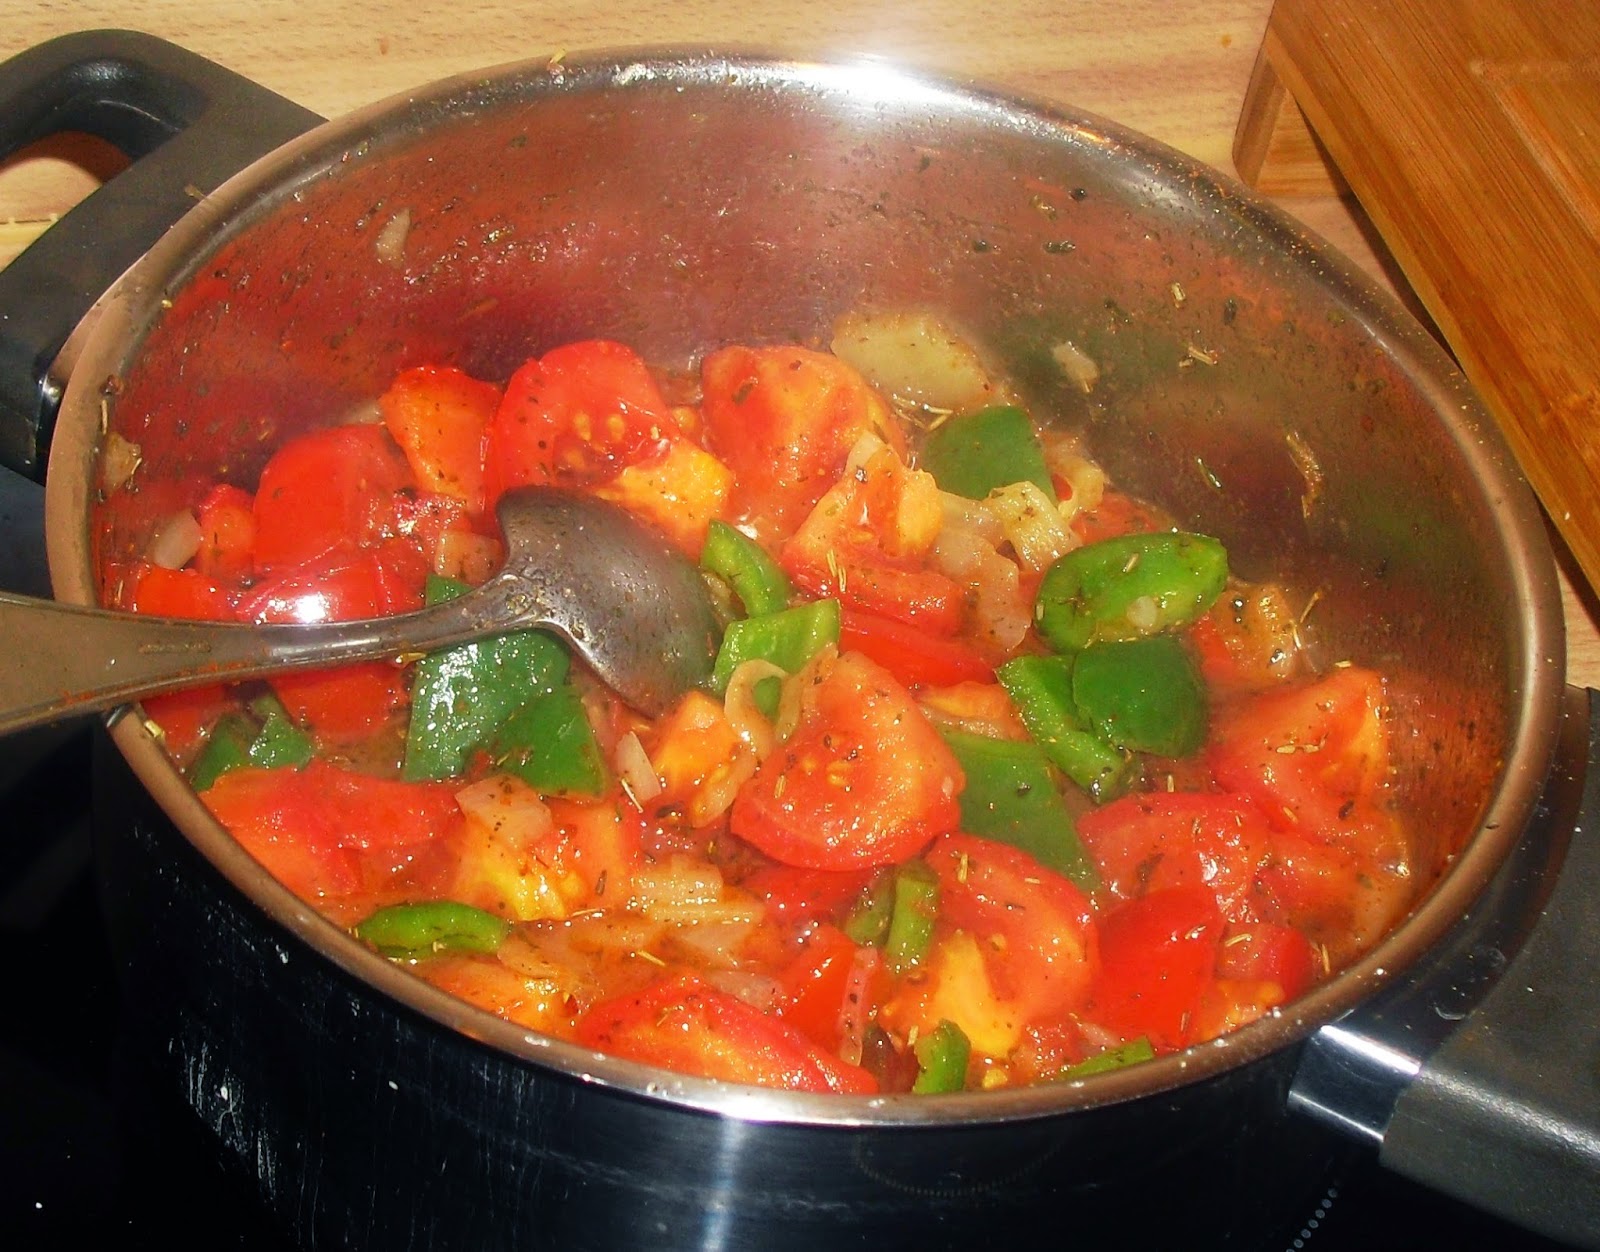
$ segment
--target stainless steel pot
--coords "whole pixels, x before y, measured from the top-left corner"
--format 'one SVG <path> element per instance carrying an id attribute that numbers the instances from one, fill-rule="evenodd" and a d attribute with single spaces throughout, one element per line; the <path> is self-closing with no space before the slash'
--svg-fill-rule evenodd
<path id="1" fill-rule="evenodd" d="M 1322 658 L 1371 661 L 1395 677 L 1403 805 L 1424 842 L 1417 906 L 1389 938 L 1289 1010 L 1193 1051 L 1077 1084 L 932 1098 L 809 1098 L 680 1078 L 530 1035 L 437 992 L 364 950 L 279 887 L 213 822 L 135 715 L 118 720 L 98 780 L 104 876 L 132 994 L 147 1008 L 153 1047 L 277 1211 L 306 1242 L 757 1245 L 917 1233 L 927 1243 L 1048 1216 L 1074 1243 L 1162 1247 L 1160 1192 L 1224 1246 L 1259 1240 L 1337 1153 L 1317 1119 L 1359 1126 L 1393 1164 L 1568 1239 L 1600 1231 L 1600 1102 L 1594 1084 L 1596 910 L 1579 908 L 1562 936 L 1523 943 L 1528 919 L 1596 879 L 1594 837 L 1571 835 L 1589 753 L 1587 700 L 1563 688 L 1561 607 L 1539 512 L 1498 434 L 1438 346 L 1392 303 L 1270 207 L 1172 151 L 1099 120 L 875 63 L 813 64 L 713 53 L 640 52 L 515 66 L 441 83 L 291 138 L 311 117 L 155 40 L 102 34 L 55 42 L 0 69 L 0 118 L 51 114 L 92 87 L 110 118 L 132 82 L 142 118 L 127 146 L 152 152 L 168 204 L 139 229 L 159 230 L 179 188 L 210 185 L 172 156 L 175 144 L 227 166 L 228 115 L 253 123 L 245 149 L 280 146 L 198 202 L 103 299 L 51 369 L 73 299 L 50 297 L 52 230 L 25 271 L 51 316 L 4 343 L 11 463 L 28 467 L 65 376 L 47 481 L 49 555 L 59 597 L 95 602 L 105 567 L 220 472 L 248 483 L 277 440 L 348 412 L 406 364 L 442 360 L 492 378 L 560 340 L 605 333 L 668 363 L 727 339 L 816 339 L 847 309 L 932 305 L 959 320 L 1023 381 L 1037 410 L 1080 429 L 1115 478 L 1225 541 L 1239 570 L 1319 593 L 1306 625 Z M 1481 1050 L 1511 1029 L 1538 1036 L 1581 1075 L 1575 1094 L 1495 1090 L 1503 1059 Z M 138 491 L 102 491 L 98 456 L 108 429 L 141 449 Z M 1489 953 L 1556 966 L 1534 987 L 1514 964 L 1499 993 L 1460 983 Z M 93 252 L 117 210 L 115 181 L 61 226 Z M 1092 391 L 1063 378 L 1049 350 L 1069 339 L 1100 364 Z M 1431 1025 L 1491 997 L 1454 1039 L 1472 1041 L 1464 1068 Z M 1460 1136 L 1482 1132 L 1514 1154 L 1484 1167 Z M 23 302 L 0 281 L 8 335 Z"/>

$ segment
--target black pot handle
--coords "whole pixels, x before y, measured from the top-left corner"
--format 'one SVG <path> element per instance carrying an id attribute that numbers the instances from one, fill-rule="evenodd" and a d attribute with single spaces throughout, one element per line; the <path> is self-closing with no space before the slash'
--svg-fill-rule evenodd
<path id="1" fill-rule="evenodd" d="M 1515 852 L 1468 916 L 1414 974 L 1311 1038 L 1291 1089 L 1290 1104 L 1376 1144 L 1386 1167 L 1548 1236 L 1582 1247 L 1600 1248 L 1600 692 L 1571 689 L 1566 692 L 1561 749 L 1538 812 Z"/>
<path id="2" fill-rule="evenodd" d="M 134 162 L 81 202 L 0 273 L 0 463 L 29 477 L 41 478 L 61 387 L 49 370 L 66 339 L 97 299 L 202 195 L 259 157 L 324 120 L 315 114 L 214 63 L 151 35 L 125 31 L 89 31 L 56 38 L 0 64 L 0 159 L 50 135 L 76 131 L 102 138 Z"/>

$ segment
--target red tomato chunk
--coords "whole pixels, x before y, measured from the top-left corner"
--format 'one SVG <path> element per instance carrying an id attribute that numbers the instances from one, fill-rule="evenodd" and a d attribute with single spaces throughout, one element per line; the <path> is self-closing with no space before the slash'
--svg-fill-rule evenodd
<path id="1" fill-rule="evenodd" d="M 406 369 L 377 401 L 381 422 L 316 429 L 283 443 L 252 484 L 197 484 L 189 501 L 199 541 L 184 567 L 133 557 L 112 572 L 125 608 L 168 615 L 279 623 L 400 613 L 490 577 L 501 557 L 493 504 L 510 487 L 543 483 L 591 493 L 639 515 L 721 582 L 732 657 L 715 690 L 692 692 L 654 722 L 609 695 L 556 641 L 525 638 L 152 700 L 147 709 L 218 819 L 286 887 L 425 979 L 503 1018 L 625 1059 L 713 1080 L 823 1093 L 972 1089 L 1054 1080 L 1089 1058 L 1149 1056 L 1195 1045 L 1271 1012 L 1365 950 L 1409 905 L 1411 840 L 1392 803 L 1386 678 L 1354 664 L 1315 674 L 1299 648 L 1295 591 L 1184 565 L 1221 545 L 1189 542 L 1159 509 L 1115 491 L 1072 438 L 1035 429 L 1025 458 L 945 480 L 926 429 L 967 416 L 913 411 L 869 380 L 874 367 L 799 345 L 719 345 L 688 375 L 655 370 L 625 344 L 593 339 L 550 348 L 499 383 L 444 365 Z M 1079 561 L 1089 580 L 1166 567 L 1183 594 L 1062 593 Z M 1158 691 L 1121 666 L 1158 663 L 1168 677 Z M 929 1041 L 964 1047 L 940 1060 Z"/>

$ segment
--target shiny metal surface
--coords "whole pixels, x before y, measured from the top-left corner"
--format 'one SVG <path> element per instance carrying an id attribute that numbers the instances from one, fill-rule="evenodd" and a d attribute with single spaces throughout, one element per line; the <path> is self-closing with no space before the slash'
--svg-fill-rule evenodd
<path id="1" fill-rule="evenodd" d="M 643 54 L 541 63 L 449 82 L 317 130 L 234 180 L 185 218 L 107 304 L 66 396 L 50 477 L 52 563 L 60 596 L 92 603 L 115 563 L 140 550 L 155 519 L 218 476 L 249 483 L 272 445 L 296 430 L 338 419 L 407 365 L 430 360 L 501 378 L 528 355 L 580 335 L 617 337 L 667 365 L 729 340 L 826 340 L 835 317 L 853 309 L 932 306 L 962 325 L 1053 421 L 1078 431 L 1117 480 L 1224 540 L 1244 576 L 1283 578 L 1309 603 L 1304 625 L 1319 658 L 1377 664 L 1395 680 L 1401 796 L 1423 844 L 1417 909 L 1394 935 L 1294 1007 L 1200 1050 L 1078 1084 L 927 1099 L 803 1097 L 678 1078 L 533 1037 L 432 990 L 359 948 L 272 882 L 220 830 L 136 723 L 119 725 L 116 739 L 138 775 L 205 858 L 289 932 L 389 996 L 535 1069 L 666 1109 L 796 1127 L 993 1127 L 1169 1093 L 1279 1055 L 1403 970 L 1467 908 L 1524 825 L 1549 765 L 1562 676 L 1559 599 L 1538 511 L 1499 437 L 1436 344 L 1390 302 L 1264 205 L 1184 158 L 1099 120 L 920 78 L 880 64 L 816 65 L 717 55 Z M 111 428 L 143 451 L 141 492 L 92 498 L 103 406 Z M 1087 392 L 1060 374 L 1050 350 L 1068 340 L 1099 363 L 1099 381 Z M 399 263 L 376 240 L 398 221 L 405 231 Z"/>
<path id="2" fill-rule="evenodd" d="M 496 509 L 508 552 L 501 571 L 471 593 L 415 612 L 376 620 L 262 626 L 154 618 L 0 593 L 0 641 L 32 662 L 0 670 L 0 735 L 74 715 L 110 709 L 141 696 L 221 680 L 241 680 L 283 670 L 403 656 L 511 630 L 546 627 L 565 638 L 601 679 L 646 714 L 663 714 L 677 698 L 709 678 L 719 633 L 704 583 L 693 565 L 618 507 L 598 499 L 530 487 L 508 492 Z"/>

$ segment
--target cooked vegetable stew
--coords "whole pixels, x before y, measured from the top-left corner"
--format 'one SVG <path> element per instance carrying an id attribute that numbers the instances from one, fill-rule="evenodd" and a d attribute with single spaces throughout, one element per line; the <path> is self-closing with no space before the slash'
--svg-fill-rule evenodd
<path id="1" fill-rule="evenodd" d="M 1182 532 L 1153 505 L 1121 496 L 1073 439 L 1036 420 L 972 350 L 930 319 L 853 317 L 828 351 L 791 345 L 719 347 L 690 371 L 657 370 L 614 341 L 571 342 L 526 363 L 503 387 L 444 366 L 407 369 L 380 399 L 375 417 L 302 434 L 277 450 L 254 483 L 216 483 L 119 573 L 122 604 L 140 612 L 267 622 L 373 617 L 459 594 L 498 568 L 493 503 L 510 486 L 547 483 L 593 492 L 649 520 L 702 569 L 727 626 L 712 682 L 651 722 L 599 686 L 553 637 L 526 631 L 436 653 L 159 698 L 146 708 L 214 815 L 287 887 L 417 976 L 530 1029 L 682 1072 L 808 1091 L 934 1093 L 1077 1078 L 1212 1039 L 1289 1001 L 1379 937 L 1409 903 L 1410 840 L 1390 807 L 1385 679 L 1355 664 L 1311 672 L 1289 589 L 1238 580 L 1216 539 Z"/>

